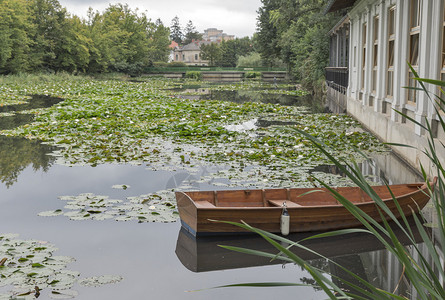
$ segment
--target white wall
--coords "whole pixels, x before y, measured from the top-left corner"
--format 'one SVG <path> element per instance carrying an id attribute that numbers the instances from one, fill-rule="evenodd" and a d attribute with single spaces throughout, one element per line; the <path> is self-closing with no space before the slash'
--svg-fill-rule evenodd
<path id="1" fill-rule="evenodd" d="M 429 121 L 438 119 L 433 104 L 423 92 L 419 93 L 416 103 L 407 101 L 407 90 L 402 87 L 408 86 L 408 76 L 409 68 L 407 64 L 409 57 L 409 30 L 410 0 L 360 0 L 356 4 L 349 13 L 350 23 L 350 45 L 348 101 L 348 112 L 355 117 L 385 142 L 402 143 L 416 146 L 427 145 L 422 127 L 414 124 L 395 111 L 400 111 L 424 125 L 425 116 Z M 444 0 L 420 0 L 422 13 L 421 18 L 419 52 L 419 65 L 418 72 L 420 77 L 427 78 L 439 79 L 442 66 L 441 56 L 442 50 L 443 6 Z M 388 10 L 396 4 L 395 49 L 394 74 L 394 97 L 386 97 L 386 84 L 388 52 Z M 374 37 L 373 33 L 375 16 L 379 16 L 378 43 L 378 76 L 376 92 L 372 92 L 372 71 L 373 47 Z M 422 155 L 421 151 L 398 147 L 397 151 L 414 166 L 418 168 L 420 163 L 429 164 L 428 160 Z M 362 71 L 363 51 L 363 23 L 367 23 L 366 38 L 366 68 L 363 75 Z M 445 132 L 439 131 L 437 139 L 444 140 Z M 432 85 L 426 85 L 429 90 L 436 91 Z"/>

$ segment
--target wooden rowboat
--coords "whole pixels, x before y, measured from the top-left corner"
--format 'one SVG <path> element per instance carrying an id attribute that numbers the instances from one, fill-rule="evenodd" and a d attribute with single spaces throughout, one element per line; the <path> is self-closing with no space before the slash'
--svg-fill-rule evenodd
<path id="1" fill-rule="evenodd" d="M 176 192 L 177 206 L 183 227 L 195 236 L 240 233 L 245 229 L 233 225 L 214 221 L 212 220 L 238 222 L 243 221 L 254 227 L 271 232 L 279 233 L 283 202 L 285 202 L 290 216 L 290 232 L 324 231 L 345 228 L 358 227 L 362 225 L 344 206 L 340 204 L 328 190 L 323 188 L 294 188 L 290 189 L 227 190 L 221 191 L 206 191 Z M 392 197 L 392 192 L 406 217 L 418 212 L 426 205 L 430 198 L 426 183 L 390 185 L 390 191 L 387 186 L 378 186 L 372 187 L 396 217 L 400 217 L 396 204 Z M 335 190 L 377 221 L 382 222 L 378 207 L 370 197 L 358 187 L 340 187 Z M 435 186 L 435 180 L 429 184 Z M 389 219 L 389 215 L 384 217 Z"/>

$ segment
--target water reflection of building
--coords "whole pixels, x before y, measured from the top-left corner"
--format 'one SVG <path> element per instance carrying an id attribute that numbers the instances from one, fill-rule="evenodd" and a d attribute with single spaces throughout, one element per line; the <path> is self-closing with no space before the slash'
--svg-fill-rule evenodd
<path id="1" fill-rule="evenodd" d="M 398 259 L 397 259 L 388 251 L 382 250 L 368 253 L 367 252 L 364 258 L 369 261 L 366 264 L 368 273 L 373 274 L 373 285 L 380 287 L 387 291 L 397 291 L 397 293 L 405 296 L 409 299 L 418 299 L 418 293 L 410 284 L 408 278 L 406 278 L 403 266 Z M 444 278 L 441 278 L 440 272 L 434 263 L 433 259 L 428 250 L 428 247 L 423 243 L 416 245 L 420 252 L 413 250 L 413 246 L 405 246 L 407 250 L 417 262 L 420 262 L 419 255 L 420 254 L 425 258 L 427 262 L 434 270 L 435 274 L 439 276 L 439 279 L 442 283 Z M 443 263 L 443 256 L 441 252 L 441 258 Z"/>
<path id="2" fill-rule="evenodd" d="M 358 163 L 357 165 L 362 174 L 371 182 L 380 185 L 387 183 L 390 184 L 402 184 L 412 182 L 419 182 L 424 181 L 422 177 L 417 171 L 410 167 L 402 160 L 392 153 L 384 153 L 382 154 L 375 154 L 368 160 Z M 336 165 L 322 165 L 314 168 L 310 171 L 311 173 L 318 172 L 336 175 L 344 177 L 346 176 Z"/>

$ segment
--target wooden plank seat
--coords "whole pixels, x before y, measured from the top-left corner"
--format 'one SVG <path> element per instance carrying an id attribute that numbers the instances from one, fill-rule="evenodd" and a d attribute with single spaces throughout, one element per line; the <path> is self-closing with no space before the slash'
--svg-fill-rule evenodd
<path id="1" fill-rule="evenodd" d="M 207 201 L 194 201 L 195 205 L 199 208 L 215 208 L 216 206 L 211 203 Z"/>
<path id="2" fill-rule="evenodd" d="M 268 200 L 268 202 L 271 206 L 275 206 L 282 207 L 284 202 L 286 202 L 286 206 L 289 207 L 301 207 L 301 205 L 291 201 L 287 200 Z"/>

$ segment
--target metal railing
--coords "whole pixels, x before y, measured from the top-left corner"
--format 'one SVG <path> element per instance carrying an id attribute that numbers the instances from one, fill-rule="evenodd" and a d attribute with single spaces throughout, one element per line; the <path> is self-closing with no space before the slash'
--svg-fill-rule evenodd
<path id="1" fill-rule="evenodd" d="M 257 67 L 242 67 L 238 68 L 234 67 L 220 67 L 198 66 L 186 66 L 184 67 L 150 67 L 145 69 L 144 72 L 149 73 L 161 73 L 165 72 L 170 73 L 182 72 L 184 73 L 188 71 L 199 71 L 203 72 L 210 71 L 225 72 L 223 71 L 234 72 L 232 71 L 241 72 L 247 72 L 251 71 L 264 72 L 286 72 L 286 68 L 279 68 Z"/>
<path id="2" fill-rule="evenodd" d="M 328 85 L 331 85 L 339 87 L 346 89 L 348 86 L 348 77 L 349 73 L 347 67 L 326 67 L 325 70 L 326 82 L 327 80 Z"/>

